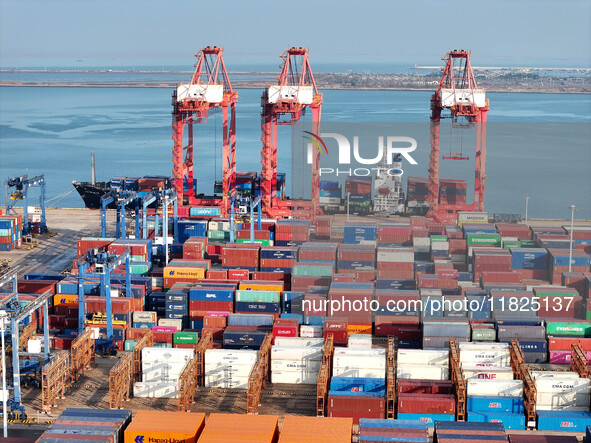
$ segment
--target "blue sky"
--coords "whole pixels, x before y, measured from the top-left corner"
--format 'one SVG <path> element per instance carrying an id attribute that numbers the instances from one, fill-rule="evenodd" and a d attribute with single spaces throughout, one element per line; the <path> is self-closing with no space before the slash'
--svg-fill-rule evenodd
<path id="1" fill-rule="evenodd" d="M 213 0 L 208 2 L 179 0 L 0 0 L 0 66 L 88 66 L 193 65 L 193 53 L 209 43 L 224 46 L 227 64 L 277 67 L 279 54 L 289 45 L 310 47 L 312 62 L 356 64 L 417 64 L 440 65 L 440 58 L 447 50 L 455 48 L 472 49 L 474 65 L 548 66 L 591 67 L 591 0 L 406 0 L 340 1 L 302 0 L 293 2 Z"/>

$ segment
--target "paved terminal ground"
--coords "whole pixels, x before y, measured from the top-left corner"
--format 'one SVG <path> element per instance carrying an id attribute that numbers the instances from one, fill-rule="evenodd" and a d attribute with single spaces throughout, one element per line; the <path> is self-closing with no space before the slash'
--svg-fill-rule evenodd
<path id="1" fill-rule="evenodd" d="M 0 263 L 8 259 L 11 268 L 19 267 L 19 275 L 30 273 L 60 273 L 71 269 L 72 262 L 76 257 L 76 241 L 83 236 L 99 236 L 101 231 L 100 218 L 100 211 L 83 209 L 47 209 L 47 225 L 52 235 L 35 236 L 33 240 L 38 244 L 32 248 L 32 243 L 24 243 L 18 250 L 0 253 Z M 9 423 L 9 436 L 32 438 L 38 436 L 66 407 L 85 407 L 109 409 L 108 387 L 109 383 L 109 371 L 117 361 L 118 357 L 98 358 L 89 370 L 68 391 L 65 399 L 58 399 L 57 404 L 48 415 L 41 412 L 41 390 L 32 388 L 23 388 L 23 400 L 30 423 Z M 287 414 L 314 416 L 316 412 L 316 385 L 269 385 L 265 388 L 259 414 L 276 414 L 280 416 Z M 215 412 L 246 413 L 246 390 L 199 388 L 192 411 L 210 413 Z M 134 411 L 141 409 L 152 409 L 173 411 L 177 409 L 177 399 L 170 399 L 131 398 L 124 406 Z M 350 222 L 373 221 L 391 221 L 408 219 L 404 217 L 392 217 L 384 218 L 350 215 Z M 530 220 L 531 226 L 555 226 L 565 224 L 570 224 L 570 220 Z M 107 235 L 113 235 L 115 228 L 115 211 L 108 211 L 107 220 Z M 333 226 L 343 226 L 347 220 L 347 215 L 334 215 Z M 591 227 L 591 221 L 576 221 L 574 225 Z M 576 434 L 581 442 L 583 434 Z M 543 432 L 548 435 L 560 433 Z M 532 431 L 516 431 L 527 433 Z"/>

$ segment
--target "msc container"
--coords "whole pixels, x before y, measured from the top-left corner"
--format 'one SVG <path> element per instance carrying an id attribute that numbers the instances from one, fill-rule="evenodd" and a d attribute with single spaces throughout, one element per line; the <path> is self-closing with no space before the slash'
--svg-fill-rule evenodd
<path id="1" fill-rule="evenodd" d="M 585 430 L 591 421 L 591 412 L 583 411 L 567 411 L 563 412 L 555 411 L 538 411 L 537 414 L 538 418 L 537 429 L 541 431 L 557 431 L 580 432 L 585 432 Z"/>
<path id="2" fill-rule="evenodd" d="M 472 395 L 467 397 L 466 407 L 468 411 L 483 412 L 506 412 L 523 414 L 524 410 L 524 399 L 520 397 L 490 396 Z"/>
<path id="3" fill-rule="evenodd" d="M 134 417 L 132 422 L 126 429 L 124 433 L 126 442 L 171 441 L 182 443 L 195 443 L 199 437 L 204 427 L 205 421 L 205 413 L 199 413 L 174 412 L 166 411 L 139 410 Z"/>
<path id="4" fill-rule="evenodd" d="M 505 429 L 525 429 L 525 415 L 522 413 L 498 412 L 490 411 L 492 412 L 481 412 L 469 411 L 467 416 L 468 422 L 493 423 L 501 423 Z"/>

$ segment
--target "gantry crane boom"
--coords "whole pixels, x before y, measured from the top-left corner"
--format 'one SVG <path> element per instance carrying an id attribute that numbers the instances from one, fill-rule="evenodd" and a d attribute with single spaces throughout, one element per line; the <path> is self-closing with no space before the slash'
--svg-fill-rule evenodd
<path id="1" fill-rule="evenodd" d="M 299 122 L 308 106 L 312 111 L 312 130 L 314 134 L 319 135 L 321 114 L 322 96 L 318 91 L 308 59 L 308 49 L 292 47 L 286 50 L 281 57 L 283 61 L 281 73 L 276 84 L 270 85 L 263 92 L 262 99 L 261 140 L 263 144 L 261 154 L 261 162 L 262 166 L 260 184 L 262 203 L 262 210 L 266 216 L 278 218 L 290 214 L 286 209 L 289 205 L 277 198 L 277 128 L 278 124 L 292 125 Z M 311 218 L 312 222 L 319 210 L 319 186 L 320 178 L 319 174 L 320 152 L 314 152 L 312 167 L 312 186 L 311 193 L 312 199 Z M 289 115 L 289 121 L 279 121 L 282 115 Z"/>
<path id="2" fill-rule="evenodd" d="M 198 59 L 190 83 L 178 84 L 173 96 L 172 136 L 174 144 L 172 153 L 173 167 L 173 186 L 176 190 L 179 204 L 214 206 L 219 206 L 223 217 L 227 215 L 230 197 L 235 194 L 236 171 L 236 139 L 235 120 L 238 95 L 232 88 L 223 59 L 223 48 L 207 46 L 201 49 L 196 55 Z M 206 124 L 210 109 L 221 108 L 223 121 L 222 132 L 223 147 L 222 151 L 222 198 L 198 198 L 194 183 L 194 157 L 193 124 Z M 187 145 L 183 147 L 183 138 L 185 127 L 187 127 Z M 184 191 L 184 181 L 188 186 L 188 190 Z"/>
<path id="3" fill-rule="evenodd" d="M 431 132 L 430 136 L 431 146 L 429 173 L 428 197 L 429 209 L 428 216 L 439 222 L 454 220 L 458 211 L 484 211 L 484 193 L 486 150 L 486 123 L 489 104 L 486 98 L 484 89 L 478 89 L 470 61 L 470 51 L 455 50 L 447 53 L 442 59 L 446 62 L 441 80 L 437 89 L 431 98 Z M 469 205 L 439 205 L 439 163 L 440 141 L 440 122 L 441 118 L 451 118 L 454 122 L 461 118 L 465 119 L 471 127 L 474 123 L 476 127 L 476 141 L 474 202 Z M 443 115 L 444 110 L 448 110 L 450 115 Z"/>

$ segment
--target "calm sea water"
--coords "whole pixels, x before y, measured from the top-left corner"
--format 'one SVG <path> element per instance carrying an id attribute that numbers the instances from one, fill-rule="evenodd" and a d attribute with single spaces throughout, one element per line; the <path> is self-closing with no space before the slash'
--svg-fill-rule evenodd
<path id="1" fill-rule="evenodd" d="M 164 88 L 110 88 L 0 87 L 0 178 L 28 173 L 46 175 L 48 197 L 54 197 L 72 189 L 71 180 L 90 181 L 90 152 L 96 152 L 98 180 L 107 180 L 112 176 L 171 175 L 171 90 Z M 571 212 L 566 208 L 573 203 L 579 208 L 577 218 L 591 218 L 591 95 L 531 94 L 510 94 L 490 93 L 489 123 L 507 123 L 507 131 L 499 124 L 488 139 L 486 209 L 490 212 L 524 213 L 525 194 L 530 194 L 529 213 L 531 217 L 568 218 Z M 324 91 L 323 121 L 340 122 L 429 122 L 429 91 L 334 91 Z M 240 90 L 237 111 L 237 164 L 240 171 L 260 171 L 260 90 Z M 197 127 L 195 162 L 200 191 L 212 193 L 213 181 L 220 178 L 221 113 L 211 115 L 208 125 Z M 472 159 L 468 162 L 442 163 L 442 176 L 457 177 L 452 172 L 462 168 L 461 177 L 469 180 L 473 173 L 473 155 L 463 143 L 462 135 L 446 122 L 442 125 L 441 152 L 457 151 L 459 144 Z M 279 169 L 289 172 L 290 156 L 290 127 L 281 127 L 279 135 Z M 427 175 L 429 146 L 424 143 L 417 151 L 418 166 L 405 167 L 406 175 Z M 58 207 L 84 207 L 81 198 L 74 192 L 52 204 Z"/>

